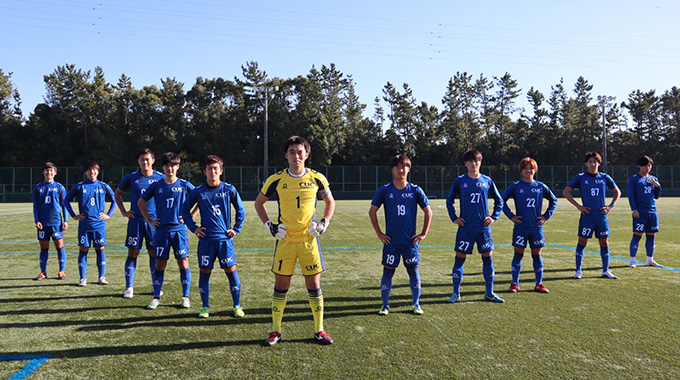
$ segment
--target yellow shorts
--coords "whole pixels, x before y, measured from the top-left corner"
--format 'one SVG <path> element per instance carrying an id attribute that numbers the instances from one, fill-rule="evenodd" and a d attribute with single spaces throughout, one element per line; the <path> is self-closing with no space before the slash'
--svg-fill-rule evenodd
<path id="1" fill-rule="evenodd" d="M 305 241 L 298 242 L 290 241 L 285 239 L 277 242 L 272 270 L 273 273 L 286 276 L 293 276 L 296 262 L 299 259 L 301 270 L 304 276 L 314 275 L 323 272 L 325 268 L 317 238 L 308 237 Z"/>

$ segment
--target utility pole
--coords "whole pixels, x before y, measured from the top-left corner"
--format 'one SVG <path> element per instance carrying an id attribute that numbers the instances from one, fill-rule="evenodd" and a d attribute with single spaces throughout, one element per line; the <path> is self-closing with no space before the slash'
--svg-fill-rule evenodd
<path id="1" fill-rule="evenodd" d="M 275 95 L 275 92 L 278 92 L 279 88 L 278 86 L 252 86 L 247 93 L 248 95 L 255 96 L 262 101 L 264 108 L 264 130 L 263 134 L 264 150 L 264 179 L 269 175 L 268 165 L 269 161 L 268 157 L 269 133 L 269 127 L 268 125 L 269 121 L 268 114 L 270 101 L 274 99 Z"/>

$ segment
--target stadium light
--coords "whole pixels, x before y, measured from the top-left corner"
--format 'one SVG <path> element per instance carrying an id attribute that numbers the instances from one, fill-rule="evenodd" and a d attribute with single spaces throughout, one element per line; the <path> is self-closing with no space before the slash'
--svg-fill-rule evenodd
<path id="1" fill-rule="evenodd" d="M 279 91 L 279 86 L 254 86 L 249 88 L 246 92 L 247 95 L 254 96 L 262 101 L 264 108 L 264 156 L 264 178 L 269 174 L 268 169 L 268 137 L 269 133 L 268 126 L 268 112 L 270 101 L 274 99 L 275 93 Z"/>

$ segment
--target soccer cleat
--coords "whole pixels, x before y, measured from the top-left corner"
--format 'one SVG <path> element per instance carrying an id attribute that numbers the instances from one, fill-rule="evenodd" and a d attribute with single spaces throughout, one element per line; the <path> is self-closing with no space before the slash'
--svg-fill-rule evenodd
<path id="1" fill-rule="evenodd" d="M 278 331 L 274 331 L 269 334 L 268 338 L 264 341 L 263 345 L 266 346 L 272 346 L 277 344 L 281 339 L 281 335 Z"/>
<path id="2" fill-rule="evenodd" d="M 199 318 L 208 318 L 209 316 L 209 308 L 207 307 L 202 307 L 202 308 L 198 315 Z"/>
<path id="3" fill-rule="evenodd" d="M 511 283 L 509 290 L 509 292 L 514 293 L 518 292 L 520 288 L 519 289 L 519 284 L 515 283 Z"/>
<path id="4" fill-rule="evenodd" d="M 637 263 L 635 259 L 631 259 L 629 265 L 630 268 L 636 268 L 636 265 Z"/>
<path id="5" fill-rule="evenodd" d="M 422 315 L 425 313 L 419 305 L 413 305 L 412 311 L 414 315 Z"/>
<path id="6" fill-rule="evenodd" d="M 65 272 L 58 272 L 57 274 L 57 278 L 60 280 L 62 280 L 66 278 L 66 276 Z"/>
<path id="7" fill-rule="evenodd" d="M 325 345 L 329 345 L 333 343 L 333 340 L 325 330 L 320 330 L 319 332 L 314 334 L 314 337 L 319 344 Z"/>
<path id="8" fill-rule="evenodd" d="M 535 285 L 534 291 L 541 293 L 549 293 L 549 291 L 542 283 Z"/>
<path id="9" fill-rule="evenodd" d="M 133 298 L 134 294 L 134 288 L 132 287 L 127 287 L 125 291 L 123 297 L 123 298 L 130 299 L 128 298 Z"/>
<path id="10" fill-rule="evenodd" d="M 657 267 L 661 266 L 652 258 L 654 257 L 647 257 L 646 261 L 646 265 L 649 266 Z"/>
<path id="11" fill-rule="evenodd" d="M 87 279 L 85 278 L 81 278 L 79 281 L 78 285 L 79 287 L 83 287 L 87 285 Z"/>
<path id="12" fill-rule="evenodd" d="M 461 297 L 462 298 L 459 294 L 455 294 L 455 293 L 445 302 L 450 303 L 455 303 L 461 301 Z"/>
<path id="13" fill-rule="evenodd" d="M 245 316 L 245 314 L 241 306 L 235 306 L 233 310 L 234 314 L 234 317 L 239 318 L 241 318 Z"/>
<path id="14" fill-rule="evenodd" d="M 182 297 L 181 306 L 183 308 L 190 308 L 190 302 L 189 297 Z"/>
<path id="15" fill-rule="evenodd" d="M 101 285 L 108 285 L 109 283 L 105 277 L 103 276 L 101 277 L 99 277 L 99 279 L 98 284 Z"/>
<path id="16" fill-rule="evenodd" d="M 42 280 L 47 278 L 47 276 L 45 272 L 41 272 L 36 278 L 33 279 L 37 281 Z"/>
<path id="17" fill-rule="evenodd" d="M 155 297 L 147 307 L 147 309 L 155 309 L 159 306 L 160 302 L 160 300 L 156 298 Z"/>
<path id="18" fill-rule="evenodd" d="M 389 313 L 389 306 L 382 306 L 379 312 L 377 313 L 380 315 L 388 315 Z"/>
<path id="19" fill-rule="evenodd" d="M 577 270 L 574 276 L 574 279 L 581 279 L 582 277 L 582 272 L 581 270 Z"/>
<path id="20" fill-rule="evenodd" d="M 605 278 L 614 279 L 618 279 L 618 277 L 613 274 L 610 270 L 607 271 L 602 273 L 602 277 Z"/>
<path id="21" fill-rule="evenodd" d="M 484 301 L 485 300 L 486 301 L 497 303 L 502 303 L 506 302 L 495 293 L 485 295 Z"/>

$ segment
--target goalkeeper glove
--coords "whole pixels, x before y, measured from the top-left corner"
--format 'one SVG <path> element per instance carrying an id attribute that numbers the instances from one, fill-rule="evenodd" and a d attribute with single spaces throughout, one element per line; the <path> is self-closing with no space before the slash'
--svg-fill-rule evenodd
<path id="1" fill-rule="evenodd" d="M 268 220 L 264 225 L 267 230 L 270 234 L 271 236 L 276 238 L 279 240 L 281 240 L 285 238 L 287 234 L 286 226 L 282 223 L 278 224 L 274 224 L 271 220 Z"/>
<path id="2" fill-rule="evenodd" d="M 325 232 L 328 227 L 329 223 L 328 219 L 322 218 L 319 222 L 311 221 L 308 228 L 308 234 L 313 237 L 318 237 Z"/>

